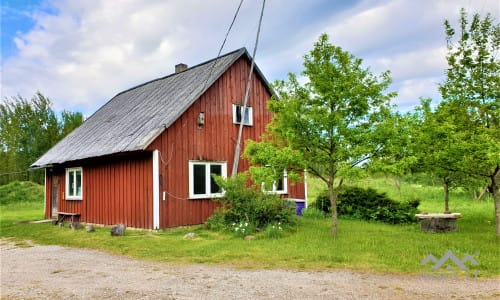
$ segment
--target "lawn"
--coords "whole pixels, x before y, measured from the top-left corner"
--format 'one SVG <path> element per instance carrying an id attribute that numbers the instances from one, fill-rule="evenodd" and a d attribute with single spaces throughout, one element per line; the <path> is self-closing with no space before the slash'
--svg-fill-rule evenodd
<path id="1" fill-rule="evenodd" d="M 43 219 L 43 200 L 9 201 L 3 200 L 0 209 L 0 236 L 17 241 L 28 239 L 36 243 L 95 249 L 136 258 L 177 263 L 198 263 L 231 265 L 238 268 L 285 268 L 303 270 L 325 270 L 343 268 L 367 272 L 419 274 L 430 271 L 431 265 L 421 266 L 420 262 L 431 253 L 439 259 L 450 249 L 460 260 L 468 253 L 478 261 L 478 266 L 468 266 L 472 270 L 477 271 L 480 277 L 500 276 L 500 243 L 495 234 L 493 200 L 472 201 L 465 192 L 453 191 L 450 201 L 451 210 L 461 212 L 464 218 L 458 220 L 459 232 L 444 234 L 432 234 L 420 232 L 418 223 L 403 225 L 394 225 L 345 219 L 340 219 L 338 237 L 330 236 L 330 219 L 297 218 L 297 225 L 278 239 L 265 238 L 259 234 L 255 240 L 248 241 L 228 234 L 209 231 L 202 226 L 195 226 L 156 231 L 140 230 L 127 230 L 124 237 L 110 237 L 109 227 L 98 227 L 94 233 L 54 226 L 49 223 L 41 224 L 30 224 L 23 221 Z M 404 183 L 401 191 L 403 200 L 417 197 L 421 200 L 420 211 L 441 212 L 443 207 L 439 188 Z M 392 184 L 383 178 L 367 178 L 357 184 L 375 188 L 397 198 L 397 192 Z M 309 188 L 312 195 L 321 187 L 318 181 L 313 180 Z M 182 238 L 187 232 L 196 232 L 196 238 L 192 240 Z M 0 188 L 0 196 L 7 197 L 3 192 L 6 186 Z"/>

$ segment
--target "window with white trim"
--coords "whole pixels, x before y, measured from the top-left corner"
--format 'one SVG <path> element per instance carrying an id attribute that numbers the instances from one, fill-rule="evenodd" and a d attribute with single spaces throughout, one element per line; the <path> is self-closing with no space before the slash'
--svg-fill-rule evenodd
<path id="1" fill-rule="evenodd" d="M 233 123 L 236 124 L 240 124 L 243 118 L 243 124 L 247 126 L 253 126 L 253 111 L 252 107 L 247 106 L 243 114 L 243 106 L 241 105 L 234 104 L 232 105 L 233 109 Z"/>
<path id="2" fill-rule="evenodd" d="M 227 176 L 227 162 L 211 162 L 193 161 L 189 161 L 189 198 L 194 199 L 208 198 L 215 197 L 219 197 L 223 195 L 223 191 L 221 187 L 217 185 L 217 184 L 211 175 L 217 175 L 226 178 Z"/>
<path id="3" fill-rule="evenodd" d="M 287 173 L 284 169 L 283 176 L 274 181 L 273 182 L 271 186 L 267 186 L 263 181 L 262 185 L 262 191 L 270 193 L 285 194 L 289 193 L 288 192 L 288 186 Z"/>
<path id="4" fill-rule="evenodd" d="M 78 168 L 70 168 L 66 169 L 66 182 L 65 186 L 66 194 L 66 200 L 82 200 L 83 175 L 81 166 Z"/>

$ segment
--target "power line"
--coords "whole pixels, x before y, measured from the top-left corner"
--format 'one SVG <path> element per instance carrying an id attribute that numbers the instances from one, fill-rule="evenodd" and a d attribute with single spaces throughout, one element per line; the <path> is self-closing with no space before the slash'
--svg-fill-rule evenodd
<path id="1" fill-rule="evenodd" d="M 215 59 L 205 80 L 202 91 L 203 90 L 204 90 L 209 79 L 217 63 L 226 42 L 229 34 L 232 28 L 239 13 L 241 7 L 244 0 L 241 0 L 238 6 L 231 23 L 227 31 L 223 41 L 217 55 L 216 59 Z"/>
<path id="2" fill-rule="evenodd" d="M 251 60 L 252 60 L 245 95 L 244 101 L 242 109 L 242 119 L 239 126 L 238 137 L 236 145 L 232 171 L 232 177 L 236 177 L 238 167 L 241 149 L 241 144 L 242 132 L 244 124 L 244 117 L 247 107 L 249 95 L 250 90 L 253 77 L 253 71 L 255 63 L 255 59 L 261 27 L 265 5 L 265 0 L 263 0 L 262 5 L 261 12 L 259 20 L 255 43 Z"/>

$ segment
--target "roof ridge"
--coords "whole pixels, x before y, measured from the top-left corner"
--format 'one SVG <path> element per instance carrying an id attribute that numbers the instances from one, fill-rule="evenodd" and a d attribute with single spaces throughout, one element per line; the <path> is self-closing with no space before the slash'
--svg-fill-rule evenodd
<path id="1" fill-rule="evenodd" d="M 133 90 L 154 82 L 166 79 L 194 69 L 210 63 L 214 61 L 241 51 L 242 52 L 247 52 L 246 48 L 242 46 L 242 48 L 237 49 L 225 54 L 198 64 L 180 72 L 176 72 L 169 74 L 165 76 L 150 80 L 146 82 L 142 83 L 118 93 L 110 99 L 110 101 L 116 97 L 122 94 Z"/>

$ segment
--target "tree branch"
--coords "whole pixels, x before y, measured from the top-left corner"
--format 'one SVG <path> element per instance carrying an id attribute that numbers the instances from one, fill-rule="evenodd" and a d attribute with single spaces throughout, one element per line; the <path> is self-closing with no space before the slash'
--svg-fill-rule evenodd
<path id="1" fill-rule="evenodd" d="M 309 171 L 314 175 L 319 178 L 326 183 L 328 183 L 328 180 L 315 169 L 311 167 L 308 167 Z"/>

